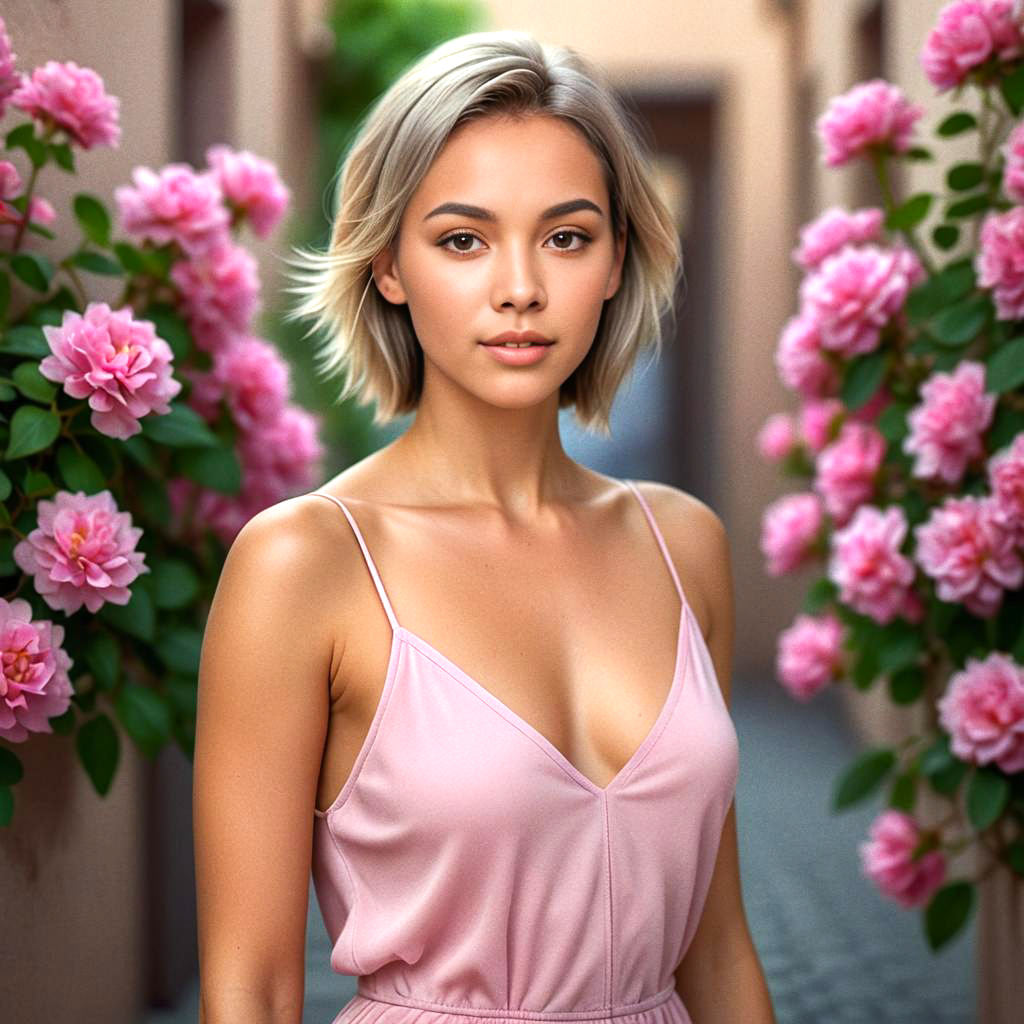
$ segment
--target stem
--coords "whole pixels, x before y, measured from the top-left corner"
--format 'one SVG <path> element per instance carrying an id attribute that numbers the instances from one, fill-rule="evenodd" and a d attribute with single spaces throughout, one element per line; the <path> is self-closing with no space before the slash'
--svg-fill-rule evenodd
<path id="1" fill-rule="evenodd" d="M 871 159 L 883 196 L 883 203 L 887 216 L 896 208 L 896 198 L 893 191 L 888 168 L 888 162 L 890 155 L 887 151 L 875 148 L 871 150 Z M 910 248 L 913 249 L 923 267 L 930 276 L 936 272 L 933 262 L 911 228 L 899 228 Z"/>
<path id="2" fill-rule="evenodd" d="M 19 248 L 29 221 L 31 212 L 31 197 L 38 176 L 43 164 L 38 165 L 33 162 L 25 195 L 25 211 L 19 223 L 12 246 L 12 253 L 17 252 Z M 41 140 L 44 143 L 48 142 L 56 130 L 56 124 L 51 124 L 44 130 Z"/>

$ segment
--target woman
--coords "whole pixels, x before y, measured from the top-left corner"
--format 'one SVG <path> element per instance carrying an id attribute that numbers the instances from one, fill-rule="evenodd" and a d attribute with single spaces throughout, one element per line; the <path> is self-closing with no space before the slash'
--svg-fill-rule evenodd
<path id="1" fill-rule="evenodd" d="M 571 404 L 582 423 L 605 430 L 616 389 L 644 347 L 658 343 L 659 315 L 669 306 L 680 271 L 678 239 L 632 124 L 597 71 L 569 49 L 542 45 L 524 33 L 477 33 L 444 43 L 409 69 L 373 107 L 343 165 L 338 210 L 328 253 L 304 253 L 296 313 L 327 329 L 323 366 L 346 371 L 345 394 L 375 401 L 380 420 L 416 410 L 405 434 L 312 492 L 269 507 L 247 523 L 230 549 L 203 638 L 195 760 L 194 809 L 203 1019 L 208 1023 L 301 1020 L 309 871 L 333 946 L 332 968 L 359 977 L 359 992 L 336 1021 L 449 1024 L 507 1017 L 594 1020 L 622 1016 L 625 1024 L 764 1024 L 774 1017 L 742 906 L 733 805 L 739 748 L 728 710 L 733 614 L 728 545 L 720 520 L 704 503 L 670 486 L 614 480 L 573 462 L 559 444 L 558 409 Z"/>

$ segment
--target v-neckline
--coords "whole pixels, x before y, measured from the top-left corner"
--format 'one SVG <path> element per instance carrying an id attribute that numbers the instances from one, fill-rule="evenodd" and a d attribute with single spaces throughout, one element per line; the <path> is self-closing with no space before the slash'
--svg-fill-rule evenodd
<path id="1" fill-rule="evenodd" d="M 656 741 L 664 727 L 677 699 L 688 663 L 689 637 L 692 622 L 687 602 L 682 598 L 677 633 L 673 674 L 665 699 L 651 727 L 636 749 L 622 767 L 604 787 L 600 786 L 584 773 L 546 736 L 455 662 L 419 634 L 401 625 L 394 626 L 393 643 L 405 642 L 416 648 L 444 672 L 465 686 L 505 719 L 532 740 L 573 780 L 596 796 L 604 797 L 624 783 Z"/>

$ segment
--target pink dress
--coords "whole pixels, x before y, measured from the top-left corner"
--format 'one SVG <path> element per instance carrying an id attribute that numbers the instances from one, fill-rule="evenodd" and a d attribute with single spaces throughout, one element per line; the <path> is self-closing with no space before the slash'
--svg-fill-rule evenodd
<path id="1" fill-rule="evenodd" d="M 674 987 L 674 974 L 697 928 L 738 775 L 738 738 L 719 687 L 712 661 L 649 505 L 631 481 L 625 481 L 643 508 L 681 600 L 675 668 L 668 696 L 650 732 L 620 772 L 603 789 L 584 776 L 548 739 L 434 647 L 399 624 L 359 528 L 345 504 L 332 496 L 350 522 L 393 631 L 386 681 L 369 732 L 348 779 L 326 813 L 315 809 L 312 872 L 316 896 L 332 946 L 331 969 L 358 978 L 357 992 L 332 1024 L 467 1024 L 504 1019 L 610 1021 L 626 1024 L 690 1024 L 691 1018 Z"/>

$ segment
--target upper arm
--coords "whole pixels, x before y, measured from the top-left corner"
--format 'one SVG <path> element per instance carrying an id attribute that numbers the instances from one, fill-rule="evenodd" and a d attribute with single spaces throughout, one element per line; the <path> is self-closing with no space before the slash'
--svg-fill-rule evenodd
<path id="1" fill-rule="evenodd" d="M 283 1019 L 300 1021 L 304 979 L 304 950 L 315 797 L 329 708 L 328 692 L 333 640 L 324 609 L 330 577 L 323 558 L 321 501 L 287 500 L 260 512 L 243 527 L 229 550 L 206 623 L 200 661 L 193 786 L 193 807 L 201 993 L 206 1021 L 243 1018 L 232 1014 L 259 1005 L 279 1006 Z"/>

